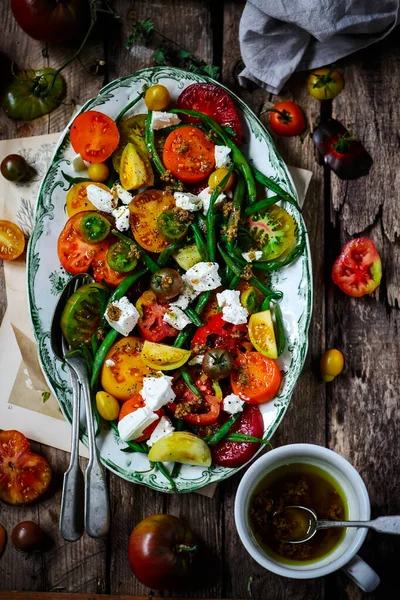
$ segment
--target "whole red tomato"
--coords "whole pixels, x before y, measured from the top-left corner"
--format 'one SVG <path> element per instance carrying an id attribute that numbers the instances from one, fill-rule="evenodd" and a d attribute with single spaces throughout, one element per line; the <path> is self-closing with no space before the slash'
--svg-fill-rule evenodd
<path id="1" fill-rule="evenodd" d="M 141 583 L 152 589 L 163 590 L 180 588 L 193 579 L 195 565 L 198 554 L 195 536 L 186 524 L 176 517 L 165 514 L 156 514 L 144 519 L 134 528 L 129 539 L 128 555 L 132 570 Z"/>
<path id="2" fill-rule="evenodd" d="M 272 130 L 279 135 L 284 136 L 293 136 L 301 134 L 305 128 L 305 119 L 302 110 L 299 105 L 292 101 L 285 101 L 275 105 L 272 109 L 268 110 L 269 114 L 269 122 Z"/>
<path id="3" fill-rule="evenodd" d="M 82 25 L 86 20 L 88 12 L 88 3 L 82 0 L 11 0 L 11 8 L 15 18 L 22 29 L 31 37 L 38 40 L 59 43 L 65 42 L 75 37 L 80 35 Z"/>

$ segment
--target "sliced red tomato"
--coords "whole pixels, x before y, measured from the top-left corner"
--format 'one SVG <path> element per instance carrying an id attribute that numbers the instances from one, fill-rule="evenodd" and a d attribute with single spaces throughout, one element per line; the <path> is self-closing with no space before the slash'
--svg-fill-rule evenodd
<path id="1" fill-rule="evenodd" d="M 161 303 L 153 292 L 148 290 L 140 296 L 136 303 L 136 307 L 140 315 L 137 325 L 143 338 L 149 341 L 158 342 L 167 337 L 173 337 L 178 335 L 179 331 L 163 321 L 163 317 L 167 309 L 167 305 Z"/>
<path id="2" fill-rule="evenodd" d="M 235 356 L 243 349 L 250 350 L 252 346 L 249 341 L 248 334 L 248 328 L 246 324 L 240 325 L 234 325 L 225 321 L 221 312 L 213 316 L 204 327 L 199 327 L 193 337 L 191 346 L 193 350 L 197 346 L 199 351 L 201 346 L 205 350 L 211 348 L 224 348 L 230 352 Z"/>
<path id="3" fill-rule="evenodd" d="M 118 421 L 121 421 L 124 417 L 142 407 L 145 406 L 145 402 L 139 392 L 132 397 L 125 401 L 122 406 L 119 414 Z M 135 439 L 136 442 L 140 442 L 149 439 L 151 435 L 157 426 L 161 418 L 165 413 L 162 408 L 157 411 L 155 411 L 159 418 L 147 427 L 143 432 L 142 436 Z"/>
<path id="4" fill-rule="evenodd" d="M 191 425 L 204 426 L 210 425 L 214 423 L 218 420 L 220 413 L 220 400 L 213 395 L 213 389 L 211 381 L 206 376 L 201 376 L 195 381 L 196 387 L 203 393 L 203 402 L 188 388 L 183 379 L 179 378 L 173 386 L 174 391 L 176 395 L 176 401 L 168 404 L 168 409 L 175 414 L 178 418 L 182 418 Z"/>
<path id="5" fill-rule="evenodd" d="M 382 268 L 381 261 L 374 242 L 368 238 L 363 237 L 354 239 L 347 243 L 343 248 L 340 255 L 334 264 L 332 271 L 332 278 L 335 284 L 339 286 L 342 291 L 350 296 L 357 297 L 372 293 L 379 285 L 382 277 Z"/>
<path id="6" fill-rule="evenodd" d="M 197 182 L 202 180 L 212 172 L 215 166 L 214 143 L 208 139 L 204 132 L 196 127 L 188 126 L 179 128 L 171 132 L 166 139 L 163 151 L 163 162 L 165 166 L 175 177 L 184 182 Z"/>
<path id="7" fill-rule="evenodd" d="M 222 441 L 211 448 L 213 463 L 229 468 L 234 468 L 242 466 L 252 458 L 259 448 L 260 444 L 252 442 L 226 442 Z M 263 419 L 260 411 L 257 406 L 246 406 L 243 411 L 241 418 L 233 426 L 230 431 L 232 433 L 239 433 L 256 437 L 262 439 L 264 432 L 264 428 Z"/>
<path id="8" fill-rule="evenodd" d="M 234 103 L 228 93 L 219 86 L 209 83 L 199 83 L 188 86 L 180 95 L 177 102 L 178 107 L 184 109 L 192 109 L 212 117 L 215 121 L 224 126 L 231 128 L 235 133 L 233 140 L 236 144 L 240 144 L 242 140 L 242 126 Z M 187 116 L 182 117 L 186 122 L 193 123 L 197 123 L 201 122 L 199 119 Z"/>
<path id="9" fill-rule="evenodd" d="M 247 352 L 238 355 L 235 361 L 236 370 L 232 371 L 231 378 L 231 384 L 233 393 L 239 395 L 241 399 L 251 404 L 258 404 L 270 401 L 275 397 L 279 390 L 282 378 L 282 376 L 276 361 L 257 352 Z"/>
<path id="10" fill-rule="evenodd" d="M 86 161 L 93 163 L 101 163 L 111 156 L 118 146 L 120 135 L 116 123 L 108 116 L 100 112 L 91 110 L 84 112 L 76 117 L 71 126 L 70 135 L 71 143 L 75 151 Z"/>
<path id="11" fill-rule="evenodd" d="M 97 251 L 92 263 L 93 276 L 96 281 L 100 283 L 104 281 L 111 287 L 117 287 L 126 277 L 130 273 L 121 273 L 116 271 L 110 267 L 107 261 L 107 253 L 112 243 L 116 241 L 114 237 L 110 237 L 96 245 L 97 247 Z"/>

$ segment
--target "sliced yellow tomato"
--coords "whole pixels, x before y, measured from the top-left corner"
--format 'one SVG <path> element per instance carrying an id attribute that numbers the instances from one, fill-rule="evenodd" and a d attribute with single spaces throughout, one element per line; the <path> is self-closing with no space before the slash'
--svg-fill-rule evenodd
<path id="1" fill-rule="evenodd" d="M 99 391 L 96 395 L 96 405 L 99 413 L 102 418 L 107 421 L 112 421 L 117 420 L 120 412 L 120 406 L 116 398 L 104 391 Z"/>
<path id="2" fill-rule="evenodd" d="M 75 214 L 84 211 L 97 210 L 95 206 L 90 201 L 87 196 L 87 187 L 90 185 L 95 185 L 106 191 L 110 192 L 110 189 L 105 185 L 101 183 L 90 181 L 78 183 L 72 186 L 67 195 L 66 200 L 66 208 L 68 217 L 72 217 Z"/>
<path id="3" fill-rule="evenodd" d="M 154 443 L 148 455 L 149 461 L 154 462 L 165 462 L 172 461 L 187 464 L 207 467 L 211 466 L 212 459 L 210 450 L 208 446 L 202 439 L 191 433 L 182 431 L 172 433 L 169 437 L 164 437 Z"/>
<path id="4" fill-rule="evenodd" d="M 177 369 L 187 362 L 191 355 L 191 351 L 163 344 L 151 342 L 146 340 L 144 343 L 141 354 L 141 358 L 145 365 L 153 369 L 168 370 Z"/>
<path id="5" fill-rule="evenodd" d="M 136 241 L 141 247 L 150 252 L 159 253 L 168 246 L 169 242 L 163 237 L 158 227 L 157 220 L 161 214 L 175 207 L 175 201 L 173 196 L 166 192 L 155 189 L 150 189 L 136 195 L 129 206 L 130 214 L 130 223 L 132 231 Z"/>
<path id="6" fill-rule="evenodd" d="M 259 312 L 250 316 L 248 327 L 249 338 L 256 350 L 266 357 L 274 359 L 278 358 L 277 346 L 270 309 L 266 311 Z"/>
<path id="7" fill-rule="evenodd" d="M 131 336 L 118 340 L 110 349 L 106 356 L 101 373 L 101 384 L 103 389 L 120 401 L 125 401 L 127 400 L 142 389 L 144 377 L 149 375 L 151 370 L 142 360 L 140 355 L 143 345 L 143 341 L 137 337 Z"/>

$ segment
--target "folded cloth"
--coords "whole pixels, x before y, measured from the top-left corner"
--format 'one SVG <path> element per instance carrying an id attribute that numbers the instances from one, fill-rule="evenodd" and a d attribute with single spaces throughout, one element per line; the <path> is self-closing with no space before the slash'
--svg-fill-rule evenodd
<path id="1" fill-rule="evenodd" d="M 249 0 L 246 4 L 240 21 L 239 34 L 241 53 L 246 68 L 238 75 L 241 85 L 250 80 L 269 92 L 277 94 L 294 71 L 307 70 L 331 64 L 337 60 L 384 38 L 399 24 L 399 0 Z"/>

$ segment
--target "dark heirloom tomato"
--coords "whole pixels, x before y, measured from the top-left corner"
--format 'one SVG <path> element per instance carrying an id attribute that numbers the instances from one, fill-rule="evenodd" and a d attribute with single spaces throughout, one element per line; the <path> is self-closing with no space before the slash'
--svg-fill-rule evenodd
<path id="1" fill-rule="evenodd" d="M 91 283 L 80 287 L 75 293 L 73 293 L 69 298 L 64 308 L 61 318 L 61 327 L 64 335 L 68 343 L 74 348 L 90 344 L 92 336 L 100 324 L 107 303 L 108 295 L 107 289 L 103 286 L 97 283 Z"/>
<path id="2" fill-rule="evenodd" d="M 340 255 L 334 264 L 332 271 L 332 278 L 335 284 L 339 286 L 342 291 L 351 296 L 358 297 L 371 293 L 379 286 L 382 275 L 382 267 L 380 258 L 375 245 L 373 241 L 367 238 L 356 238 L 347 243 L 343 248 Z"/>
<path id="3" fill-rule="evenodd" d="M 194 579 L 197 554 L 197 541 L 194 535 L 187 525 L 179 519 L 173 516 L 165 514 L 149 516 L 139 523 L 133 530 L 129 539 L 129 560 L 134 573 L 141 583 L 152 589 L 165 590 L 180 588 L 190 583 Z"/>
<path id="4" fill-rule="evenodd" d="M 240 144 L 242 140 L 242 126 L 234 103 L 228 93 L 219 86 L 208 83 L 200 83 L 188 86 L 181 94 L 178 99 L 177 104 L 178 108 L 195 110 L 211 117 L 217 122 L 222 125 L 230 128 L 234 131 L 235 135 L 233 139 L 236 144 Z M 183 115 L 182 118 L 185 122 L 194 123 L 202 123 L 198 118 Z"/>
<path id="5" fill-rule="evenodd" d="M 153 292 L 148 290 L 137 300 L 136 307 L 140 315 L 137 325 L 143 338 L 152 342 L 158 342 L 162 340 L 166 337 L 172 337 L 178 335 L 178 330 L 163 321 L 163 317 L 167 310 L 167 306 L 161 303 Z"/>
<path id="6" fill-rule="evenodd" d="M 204 371 L 214 382 L 225 378 L 229 376 L 234 366 L 232 355 L 224 348 L 216 348 L 206 352 L 203 359 L 202 366 Z"/>
<path id="7" fill-rule="evenodd" d="M 72 124 L 70 132 L 71 143 L 75 151 L 82 156 L 82 159 L 92 163 L 102 163 L 115 151 L 118 146 L 120 135 L 116 123 L 109 117 L 103 113 L 91 110 L 78 115 Z"/>
<path id="8" fill-rule="evenodd" d="M 226 442 L 222 441 L 211 447 L 213 462 L 224 467 L 231 468 L 240 467 L 252 458 L 260 446 L 260 444 L 252 442 Z M 239 433 L 253 436 L 259 438 L 263 438 L 264 430 L 263 419 L 259 408 L 255 406 L 246 406 L 243 411 L 241 418 L 231 428 L 230 433 Z"/>
<path id="9" fill-rule="evenodd" d="M 16 549 L 23 552 L 38 552 L 43 548 L 46 538 L 45 533 L 41 527 L 34 522 L 30 521 L 24 521 L 15 526 L 12 532 L 11 537 L 12 542 Z"/>
<path id="10" fill-rule="evenodd" d="M 38 40 L 56 43 L 65 42 L 79 35 L 83 23 L 88 13 L 88 4 L 79 0 L 11 0 L 11 8 L 15 18 L 22 29 L 31 37 Z"/>
<path id="11" fill-rule="evenodd" d="M 25 159 L 21 155 L 15 154 L 10 154 L 3 159 L 1 163 L 1 173 L 5 179 L 12 182 L 21 181 L 26 178 L 29 173 L 30 169 L 28 164 Z"/>
<path id="12" fill-rule="evenodd" d="M 165 300 L 169 300 L 177 296 L 183 290 L 183 281 L 179 272 L 174 269 L 168 268 L 163 268 L 152 275 L 150 282 L 151 290 L 159 297 Z"/>

